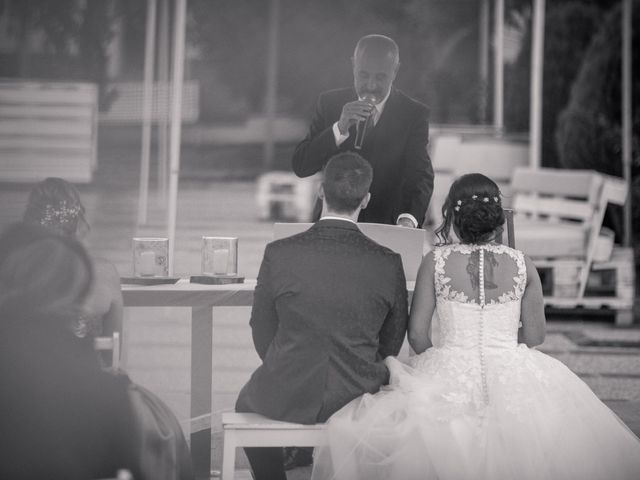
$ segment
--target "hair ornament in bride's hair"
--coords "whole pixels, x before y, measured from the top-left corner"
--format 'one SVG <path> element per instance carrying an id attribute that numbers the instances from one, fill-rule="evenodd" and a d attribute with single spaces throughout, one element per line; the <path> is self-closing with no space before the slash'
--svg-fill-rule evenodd
<path id="1" fill-rule="evenodd" d="M 58 209 L 50 204 L 46 204 L 44 214 L 39 223 L 44 226 L 52 226 L 57 224 L 68 223 L 72 222 L 77 218 L 81 211 L 80 206 L 67 207 L 67 202 L 64 200 L 60 202 Z"/>
<path id="2" fill-rule="evenodd" d="M 461 199 L 457 200 L 456 205 L 454 208 L 455 211 L 460 211 L 460 207 L 463 205 L 463 201 Z M 488 203 L 491 199 L 488 197 L 483 197 L 482 200 L 484 203 Z M 493 196 L 495 197 L 492 197 L 494 202 L 497 203 L 499 202 L 499 198 L 497 196 Z M 479 196 L 474 194 L 471 197 L 472 200 L 478 200 Z"/>

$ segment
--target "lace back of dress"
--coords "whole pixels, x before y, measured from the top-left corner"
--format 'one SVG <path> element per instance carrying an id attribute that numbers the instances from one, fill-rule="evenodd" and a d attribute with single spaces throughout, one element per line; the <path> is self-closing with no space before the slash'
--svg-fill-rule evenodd
<path id="1" fill-rule="evenodd" d="M 521 298 L 526 280 L 526 269 L 521 252 L 499 245 L 461 245 L 455 244 L 437 248 L 435 252 L 436 270 L 435 282 L 437 295 L 443 299 L 467 303 L 474 303 L 482 306 L 518 300 Z"/>

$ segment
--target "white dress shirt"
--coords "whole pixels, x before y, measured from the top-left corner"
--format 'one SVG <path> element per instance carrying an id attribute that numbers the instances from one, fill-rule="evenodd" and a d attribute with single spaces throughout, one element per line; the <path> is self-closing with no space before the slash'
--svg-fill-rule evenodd
<path id="1" fill-rule="evenodd" d="M 326 215 L 327 216 L 323 216 L 318 220 L 338 220 L 347 221 L 357 225 L 357 223 L 353 220 L 349 218 L 336 216 Z"/>

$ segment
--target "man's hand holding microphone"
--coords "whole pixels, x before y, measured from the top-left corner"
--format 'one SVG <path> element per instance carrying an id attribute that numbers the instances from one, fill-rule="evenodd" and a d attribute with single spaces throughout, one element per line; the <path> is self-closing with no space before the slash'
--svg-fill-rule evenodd
<path id="1" fill-rule="evenodd" d="M 374 111 L 376 103 L 376 99 L 374 95 L 370 94 L 365 94 L 361 99 L 347 103 L 343 107 L 340 118 L 337 123 L 338 129 L 342 135 L 346 135 L 350 127 L 355 124 L 357 125 L 357 133 L 354 145 L 355 149 L 361 149 L 365 133 L 365 126 L 367 121 Z"/>

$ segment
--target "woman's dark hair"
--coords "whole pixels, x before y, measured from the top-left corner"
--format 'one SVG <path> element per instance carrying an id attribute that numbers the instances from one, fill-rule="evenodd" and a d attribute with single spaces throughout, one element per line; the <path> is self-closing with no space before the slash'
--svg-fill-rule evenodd
<path id="1" fill-rule="evenodd" d="M 501 233 L 505 219 L 501 199 L 501 193 L 496 183 L 484 175 L 477 173 L 462 175 L 452 184 L 442 208 L 443 222 L 435 232 L 441 244 L 451 243 L 450 234 L 452 225 L 456 233 L 463 243 L 485 243 L 492 240 Z"/>
<path id="2" fill-rule="evenodd" d="M 93 270 L 91 261 L 82 244 L 73 238 L 60 235 L 44 227 L 19 223 L 8 227 L 0 237 L 0 306 L 4 312 L 14 311 L 22 314 L 26 312 L 36 312 L 54 315 L 70 315 L 83 304 L 93 285 Z"/>
<path id="3" fill-rule="evenodd" d="M 29 195 L 28 204 L 23 217 L 25 223 L 44 226 L 67 236 L 76 236 L 79 225 L 83 224 L 88 227 L 85 217 L 85 209 L 82 203 L 78 192 L 74 185 L 61 178 L 49 177 L 35 185 Z"/>

